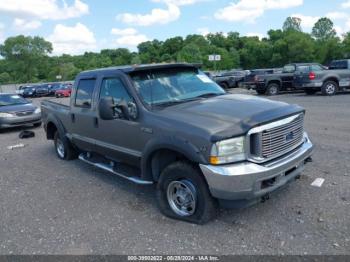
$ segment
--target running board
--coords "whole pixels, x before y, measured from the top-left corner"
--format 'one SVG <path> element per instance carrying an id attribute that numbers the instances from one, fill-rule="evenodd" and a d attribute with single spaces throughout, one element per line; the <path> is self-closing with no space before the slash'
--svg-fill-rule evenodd
<path id="1" fill-rule="evenodd" d="M 86 157 L 82 154 L 80 154 L 79 157 L 80 160 L 91 165 L 96 167 L 114 174 L 118 176 L 128 180 L 134 183 L 142 185 L 150 185 L 154 183 L 151 181 L 149 181 L 143 180 L 137 177 L 129 177 L 120 173 L 116 172 L 112 167 L 106 164 L 102 163 L 96 163 L 85 158 Z"/>

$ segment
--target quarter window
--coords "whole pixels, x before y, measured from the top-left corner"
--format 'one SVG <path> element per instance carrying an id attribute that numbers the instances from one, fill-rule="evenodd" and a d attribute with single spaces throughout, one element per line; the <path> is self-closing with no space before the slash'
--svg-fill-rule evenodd
<path id="1" fill-rule="evenodd" d="M 81 79 L 79 82 L 76 93 L 75 105 L 79 107 L 83 107 L 90 108 L 91 106 L 92 101 L 92 97 L 96 81 L 96 79 Z"/>

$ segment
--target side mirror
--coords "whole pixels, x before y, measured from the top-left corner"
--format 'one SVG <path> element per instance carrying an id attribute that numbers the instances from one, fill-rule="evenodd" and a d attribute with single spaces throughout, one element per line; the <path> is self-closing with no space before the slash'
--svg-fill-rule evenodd
<path id="1" fill-rule="evenodd" d="M 112 120 L 118 118 L 120 118 L 128 120 L 132 119 L 134 120 L 137 118 L 138 114 L 137 107 L 135 103 L 131 102 L 128 103 L 124 100 L 119 101 L 121 102 L 115 103 L 113 98 L 111 97 L 106 97 L 100 99 L 98 107 L 99 115 L 99 117 L 103 120 Z"/>
<path id="2" fill-rule="evenodd" d="M 112 97 L 104 97 L 106 98 L 101 98 L 98 105 L 99 117 L 103 120 L 111 120 L 115 119 L 114 112 L 115 105 Z"/>

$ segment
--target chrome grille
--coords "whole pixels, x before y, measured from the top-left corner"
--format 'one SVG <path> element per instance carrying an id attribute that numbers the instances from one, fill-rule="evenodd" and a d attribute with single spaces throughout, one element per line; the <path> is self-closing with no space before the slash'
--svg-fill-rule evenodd
<path id="1" fill-rule="evenodd" d="M 288 118 L 284 120 L 269 124 L 265 126 L 259 127 L 256 132 L 252 131 L 250 135 L 251 151 L 251 157 L 257 161 L 262 162 L 270 160 L 276 158 L 289 152 L 293 150 L 302 144 L 303 140 L 304 130 L 304 114 L 300 114 L 295 116 Z"/>

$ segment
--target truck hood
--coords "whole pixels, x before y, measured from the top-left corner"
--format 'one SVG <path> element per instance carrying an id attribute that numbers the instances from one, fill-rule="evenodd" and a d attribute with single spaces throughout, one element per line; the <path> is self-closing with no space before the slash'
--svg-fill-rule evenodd
<path id="1" fill-rule="evenodd" d="M 211 141 L 216 141 L 235 136 L 246 134 L 252 128 L 263 124 L 281 119 L 304 111 L 304 109 L 296 105 L 290 105 L 286 103 L 274 101 L 253 96 L 236 94 L 228 94 L 207 99 L 199 100 L 168 107 L 158 112 L 169 121 L 176 122 L 177 126 L 182 128 L 191 130 L 195 129 L 203 131 L 210 136 Z"/>
<path id="2" fill-rule="evenodd" d="M 27 104 L 14 105 L 4 106 L 0 106 L 0 112 L 5 113 L 15 112 L 24 111 L 34 111 L 36 108 L 33 104 L 29 103 Z"/>

